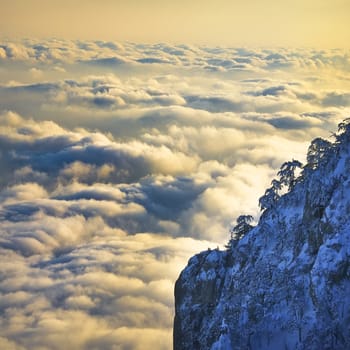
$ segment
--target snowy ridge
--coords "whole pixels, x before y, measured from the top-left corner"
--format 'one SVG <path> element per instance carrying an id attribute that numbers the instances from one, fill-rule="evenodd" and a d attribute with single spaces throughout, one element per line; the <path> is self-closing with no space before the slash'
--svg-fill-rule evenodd
<path id="1" fill-rule="evenodd" d="M 288 193 L 284 194 L 269 208 L 262 213 L 258 225 L 225 251 L 209 250 L 192 257 L 175 284 L 174 349 L 211 349 L 257 349 L 261 350 L 300 349 L 340 349 L 350 349 L 350 211 L 350 128 L 348 121 L 341 124 L 334 143 L 323 143 L 324 148 L 310 147 L 308 156 L 309 162 L 303 169 L 302 174 Z"/>

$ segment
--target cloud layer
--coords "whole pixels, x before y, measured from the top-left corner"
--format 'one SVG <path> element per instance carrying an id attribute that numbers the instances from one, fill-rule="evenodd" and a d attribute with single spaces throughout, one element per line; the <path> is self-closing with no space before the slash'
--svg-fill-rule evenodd
<path id="1" fill-rule="evenodd" d="M 292 158 L 303 160 L 309 142 L 316 136 L 328 137 L 339 121 L 349 115 L 349 54 L 343 51 L 285 50 L 258 50 L 198 47 L 185 45 L 145 45 L 96 41 L 92 42 L 48 40 L 44 42 L 28 40 L 0 43 L 1 74 L 0 85 L 0 168 L 0 252 L 1 273 L 0 290 L 0 349 L 60 349 L 64 347 L 78 349 L 170 349 L 173 311 L 173 283 L 191 255 L 201 250 L 224 244 L 228 238 L 228 228 L 239 214 L 251 214 L 258 220 L 257 202 L 281 163 Z"/>

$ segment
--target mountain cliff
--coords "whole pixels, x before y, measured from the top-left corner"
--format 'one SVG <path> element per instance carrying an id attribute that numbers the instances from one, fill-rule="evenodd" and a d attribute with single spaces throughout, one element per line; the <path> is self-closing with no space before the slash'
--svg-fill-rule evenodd
<path id="1" fill-rule="evenodd" d="M 334 142 L 316 138 L 310 145 L 307 157 L 308 163 L 304 166 L 300 175 L 289 184 L 287 192 L 279 195 L 277 189 L 271 201 L 260 201 L 269 204 L 262 206 L 263 212 L 256 227 L 252 227 L 239 239 L 231 239 L 226 251 L 214 250 L 205 251 L 191 258 L 175 283 L 174 350 L 191 349 L 257 349 L 261 350 L 300 349 L 316 350 L 325 349 L 350 349 L 350 157 L 350 124 L 347 120 L 340 124 Z M 282 183 L 280 178 L 271 184 Z"/>

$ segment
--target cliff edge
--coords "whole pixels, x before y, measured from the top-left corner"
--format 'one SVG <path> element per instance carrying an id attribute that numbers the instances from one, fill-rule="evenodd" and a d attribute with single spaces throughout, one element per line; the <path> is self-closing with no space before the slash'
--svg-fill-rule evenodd
<path id="1" fill-rule="evenodd" d="M 332 349 L 350 349 L 350 153 L 350 124 L 347 120 L 340 124 L 334 143 L 318 138 L 311 143 L 308 154 L 308 162 L 303 168 L 300 176 L 290 183 L 287 193 L 279 195 L 266 205 L 257 225 L 236 240 L 231 240 L 226 251 L 209 250 L 192 257 L 176 282 L 175 293 L 174 350 L 221 349 L 254 349 L 258 350 L 305 349 L 311 350 Z"/>

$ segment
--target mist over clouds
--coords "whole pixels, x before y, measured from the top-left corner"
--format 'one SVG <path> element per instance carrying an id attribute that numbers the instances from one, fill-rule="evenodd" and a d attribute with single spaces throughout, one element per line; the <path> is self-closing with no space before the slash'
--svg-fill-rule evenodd
<path id="1" fill-rule="evenodd" d="M 191 255 L 202 250 L 224 245 L 228 239 L 228 229 L 239 214 L 252 214 L 257 222 L 259 216 L 258 201 L 282 162 L 294 158 L 303 161 L 309 143 L 316 136 L 329 137 L 340 121 L 349 115 L 350 53 L 342 50 L 316 50 L 221 48 L 163 44 L 153 45 L 99 41 L 67 41 L 54 39 L 45 41 L 29 40 L 0 43 L 0 169 L 0 259 L 1 267 L 0 294 L 0 349 L 172 349 L 173 283 Z"/>

